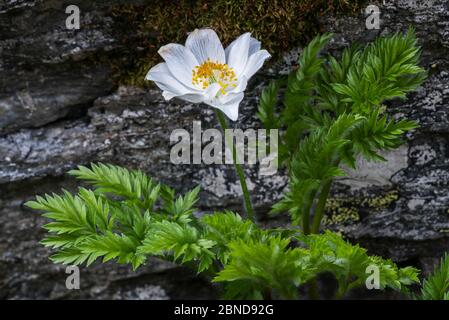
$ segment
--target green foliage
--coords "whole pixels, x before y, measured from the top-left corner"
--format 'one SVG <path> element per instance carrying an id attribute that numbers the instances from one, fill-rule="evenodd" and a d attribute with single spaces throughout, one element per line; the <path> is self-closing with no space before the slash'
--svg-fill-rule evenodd
<path id="1" fill-rule="evenodd" d="M 43 197 L 38 196 L 35 201 L 30 201 L 25 204 L 31 208 L 44 211 L 44 216 L 53 221 L 43 226 L 51 233 L 41 243 L 60 251 L 51 257 L 55 263 L 80 264 L 86 262 L 88 266 L 99 257 L 103 257 L 104 262 L 117 257 L 118 263 L 130 263 L 136 268 L 145 260 L 139 255 L 135 254 L 136 249 L 139 244 L 139 240 L 135 233 L 123 234 L 112 233 L 116 220 L 108 200 L 87 189 L 81 188 L 75 197 L 66 191 L 61 195 L 47 195 Z M 136 229 L 142 228 L 142 224 L 134 223 Z"/>
<path id="2" fill-rule="evenodd" d="M 369 275 L 368 266 L 377 267 L 379 271 L 380 289 L 390 288 L 400 291 L 407 291 L 407 287 L 418 282 L 418 270 L 411 267 L 399 268 L 390 260 L 386 260 L 376 256 L 369 256 L 366 250 L 357 245 L 353 245 L 343 239 L 340 235 L 328 231 L 320 235 L 304 235 L 291 238 L 263 235 L 250 241 L 236 240 L 229 243 L 230 253 L 230 260 L 213 280 L 217 282 L 226 282 L 226 297 L 231 299 L 240 298 L 273 296 L 289 299 L 297 297 L 297 287 L 306 284 L 318 274 L 324 272 L 332 273 L 340 286 L 336 296 L 342 298 L 348 290 L 358 287 L 363 287 Z M 299 247 L 291 247 L 291 239 L 299 242 Z"/>
<path id="3" fill-rule="evenodd" d="M 257 115 L 263 124 L 266 129 L 279 128 L 280 122 L 276 114 L 276 106 L 278 98 L 277 96 L 281 85 L 283 81 L 277 80 L 271 81 L 267 88 L 265 88 L 261 95 Z"/>
<path id="4" fill-rule="evenodd" d="M 347 152 L 343 156 L 343 160 L 352 167 L 355 168 L 355 155 L 359 154 L 363 155 L 366 159 L 375 160 L 386 161 L 382 156 L 378 154 L 378 150 L 391 150 L 397 148 L 403 143 L 402 138 L 403 134 L 418 127 L 414 121 L 403 120 L 395 121 L 392 119 L 388 119 L 388 115 L 382 114 L 380 108 L 374 108 L 367 116 L 360 126 L 356 127 L 351 133 L 349 138 L 352 143 L 352 150 L 344 150 Z"/>
<path id="5" fill-rule="evenodd" d="M 296 152 L 293 156 L 290 162 L 290 172 L 292 176 L 298 180 L 314 179 L 319 180 L 325 180 L 344 175 L 344 171 L 337 166 L 338 157 L 343 151 L 346 146 L 351 142 L 349 139 L 349 133 L 360 123 L 363 118 L 359 115 L 345 114 L 341 114 L 334 122 L 328 126 L 318 128 L 312 132 L 299 143 L 299 147 L 300 152 Z"/>
<path id="6" fill-rule="evenodd" d="M 237 281 L 239 288 L 235 287 L 230 292 L 236 296 L 228 296 L 228 298 L 241 298 L 251 292 L 250 296 L 257 297 L 270 290 L 276 290 L 283 298 L 294 298 L 298 295 L 296 287 L 304 282 L 311 275 L 308 266 L 303 264 L 300 250 L 288 248 L 290 240 L 277 237 L 271 237 L 267 239 L 259 239 L 255 241 L 249 241 L 237 240 L 229 243 L 230 253 L 231 258 L 229 264 L 225 265 L 224 269 L 213 279 L 217 282 L 232 282 Z"/>
<path id="7" fill-rule="evenodd" d="M 365 285 L 365 281 L 370 274 L 366 272 L 369 266 L 379 268 L 380 290 L 389 287 L 399 291 L 412 284 L 419 281 L 418 276 L 418 270 L 411 267 L 399 268 L 390 260 L 386 260 L 376 256 L 369 256 L 366 251 L 358 245 L 353 245 L 346 241 L 340 236 L 327 230 L 324 234 L 316 235 L 303 236 L 299 238 L 309 249 L 309 263 L 314 266 L 317 270 L 331 272 L 335 277 L 339 284 L 339 291 L 337 294 L 340 298 L 345 294 L 348 289 Z"/>
<path id="8" fill-rule="evenodd" d="M 200 189 L 201 188 L 197 187 L 192 190 L 188 192 L 183 196 L 175 197 L 175 191 L 167 186 L 163 186 L 161 196 L 163 202 L 162 211 L 165 214 L 172 217 L 173 220 L 182 223 L 187 223 L 192 221 L 192 215 L 194 211 L 193 205 L 197 202 Z"/>
<path id="9" fill-rule="evenodd" d="M 289 211 L 295 224 L 302 221 L 303 230 L 307 232 L 309 228 L 309 217 L 314 209 L 318 225 L 323 215 L 324 205 L 332 180 L 336 177 L 346 175 L 340 166 L 344 164 L 355 169 L 357 156 L 362 156 L 370 160 L 385 160 L 379 152 L 396 148 L 400 146 L 405 133 L 417 127 L 416 122 L 404 120 L 395 120 L 385 112 L 384 101 L 396 98 L 405 98 L 406 93 L 416 89 L 426 77 L 425 71 L 418 64 L 421 50 L 417 46 L 414 32 L 410 29 L 405 35 L 397 34 L 380 38 L 364 47 L 354 45 L 345 49 L 339 59 L 329 55 L 325 56 L 320 53 L 331 38 L 330 34 L 318 36 L 305 48 L 298 62 L 299 66 L 297 70 L 292 72 L 284 84 L 278 80 L 267 87 L 262 94 L 258 114 L 261 121 L 268 129 L 277 126 L 281 131 L 279 153 L 280 162 L 287 166 L 290 178 L 289 189 L 280 203 L 274 205 L 272 212 Z M 285 86 L 282 109 L 275 112 L 279 94 Z"/>
<path id="10" fill-rule="evenodd" d="M 210 239 L 216 243 L 215 250 L 217 257 L 221 263 L 226 264 L 229 259 L 229 251 L 228 244 L 235 240 L 248 241 L 258 234 L 258 229 L 250 220 L 244 220 L 238 215 L 230 211 L 226 211 L 223 213 L 216 213 L 202 217 L 201 221 L 205 226 L 206 238 Z"/>
<path id="11" fill-rule="evenodd" d="M 313 116 L 314 112 L 312 105 L 314 98 L 314 89 L 317 85 L 317 81 L 324 59 L 318 56 L 319 53 L 330 39 L 332 34 L 325 34 L 316 37 L 306 46 L 298 61 L 298 69 L 289 75 L 287 85 L 284 101 L 284 108 L 281 115 L 282 122 L 290 126 L 297 132 L 299 128 L 291 126 L 304 116 Z M 286 135 L 289 139 L 294 137 L 294 133 L 287 133 Z M 288 140 L 288 142 L 295 142 Z"/>
<path id="12" fill-rule="evenodd" d="M 80 187 L 75 194 L 65 191 L 61 194 L 44 195 L 26 203 L 28 207 L 41 211 L 50 222 L 43 226 L 49 232 L 41 243 L 55 251 L 51 258 L 56 263 L 89 265 L 99 260 L 130 264 L 135 269 L 146 263 L 148 257 L 155 257 L 185 265 L 208 277 L 222 289 L 224 298 L 278 298 L 295 299 L 303 287 L 312 288 L 318 274 L 325 272 L 333 275 L 338 283 L 337 297 L 342 298 L 351 288 L 364 287 L 370 273 L 366 271 L 371 265 L 379 269 L 379 287 L 408 292 L 410 286 L 418 282 L 418 271 L 413 267 L 399 268 L 390 260 L 368 255 L 366 250 L 343 239 L 340 235 L 328 231 L 322 234 L 317 234 L 331 183 L 334 178 L 345 174 L 342 164 L 354 167 L 358 156 L 363 156 L 368 159 L 383 160 L 379 152 L 400 146 L 403 134 L 415 128 L 416 124 L 410 121 L 393 119 L 385 111 L 383 101 L 394 98 L 402 98 L 421 83 L 425 74 L 417 65 L 419 52 L 413 32 L 409 31 L 405 36 L 395 35 L 377 40 L 364 48 L 353 46 L 345 50 L 339 59 L 319 55 L 332 36 L 328 34 L 316 38 L 305 49 L 299 61 L 299 68 L 286 78 L 272 82 L 261 96 L 258 115 L 267 128 L 280 128 L 283 133 L 280 138 L 280 157 L 288 169 L 290 181 L 288 190 L 281 201 L 273 206 L 273 212 L 290 212 L 293 224 L 301 224 L 303 231 L 285 228 L 264 229 L 230 211 L 199 215 L 195 208 L 200 192 L 198 187 L 180 196 L 171 187 L 155 182 L 142 172 L 108 164 L 93 164 L 89 167 L 81 166 L 68 173 L 90 185 L 92 189 Z M 422 299 L 439 299 L 448 298 L 449 259 L 447 255 L 433 275 L 423 282 Z M 283 95 L 283 108 L 278 108 L 278 98 Z M 314 216 L 311 230 L 309 219 Z"/>
<path id="13" fill-rule="evenodd" d="M 449 300 L 449 254 L 446 253 L 441 260 L 439 265 L 429 277 L 424 280 L 422 286 L 420 299 L 427 300 Z"/>
<path id="14" fill-rule="evenodd" d="M 425 73 L 422 68 L 418 66 L 420 53 L 414 33 L 410 29 L 404 37 L 398 33 L 388 37 L 381 37 L 377 39 L 362 51 L 356 52 L 353 56 L 351 65 L 347 70 L 346 79 L 342 82 L 329 84 L 335 91 L 343 97 L 342 101 L 351 104 L 352 111 L 363 113 L 370 112 L 371 108 L 377 106 L 386 100 L 396 98 L 405 98 L 406 93 L 415 89 L 422 83 L 425 78 Z"/>
<path id="15" fill-rule="evenodd" d="M 128 203 L 134 203 L 143 208 L 151 210 L 155 201 L 158 197 L 160 186 L 154 183 L 153 181 L 140 171 L 136 170 L 131 171 L 117 166 L 101 164 L 93 164 L 90 169 L 80 165 L 77 170 L 70 171 L 69 174 L 81 180 L 84 180 L 93 185 L 98 193 L 109 193 L 126 199 Z"/>
<path id="16" fill-rule="evenodd" d="M 310 203 L 318 189 L 320 184 L 319 180 L 313 179 L 299 180 L 293 176 L 290 181 L 290 188 L 284 195 L 282 200 L 273 205 L 271 213 L 289 212 L 294 226 L 300 224 L 301 218 L 306 215 L 311 208 L 307 206 Z"/>
<path id="17" fill-rule="evenodd" d="M 320 272 L 332 272 L 340 284 L 342 294 L 351 287 L 363 285 L 366 276 L 365 271 L 366 265 L 374 263 L 379 265 L 383 288 L 389 286 L 397 290 L 416 281 L 416 271 L 412 269 L 399 269 L 390 261 L 368 256 L 365 250 L 342 239 L 339 235 L 329 232 L 322 235 L 300 235 L 292 230 L 284 229 L 262 230 L 251 221 L 242 219 L 239 215 L 229 211 L 219 212 L 196 219 L 193 206 L 198 198 L 198 188 L 177 197 L 172 189 L 164 185 L 157 185 L 160 190 L 158 199 L 151 200 L 151 208 L 141 208 L 146 200 L 141 194 L 152 195 L 151 191 L 142 193 L 143 188 L 133 187 L 151 180 L 145 174 L 111 165 L 97 164 L 89 169 L 85 167 L 69 172 L 79 178 L 94 184 L 95 192 L 81 187 L 75 196 L 66 191 L 59 195 L 37 196 L 35 201 L 29 201 L 26 206 L 41 211 L 52 221 L 43 226 L 50 232 L 41 243 L 57 251 L 51 258 L 54 263 L 90 265 L 100 258 L 103 263 L 113 259 L 120 263 L 131 264 L 135 269 L 144 264 L 150 255 L 189 266 L 212 277 L 214 282 L 223 283 L 224 298 L 260 298 L 273 297 L 290 299 L 297 297 L 299 287 L 305 285 Z"/>
<path id="18" fill-rule="evenodd" d="M 181 225 L 175 222 L 162 221 L 154 223 L 142 245 L 139 249 L 139 253 L 144 254 L 163 255 L 168 253 L 174 256 L 175 260 L 182 257 L 181 263 L 185 263 L 194 260 L 199 262 L 198 272 L 206 270 L 213 263 L 214 253 L 210 249 L 215 245 L 214 241 L 201 237 L 197 229 L 188 225 Z"/>
<path id="19" fill-rule="evenodd" d="M 188 224 L 194 222 L 193 207 L 198 197 L 199 188 L 196 188 L 182 196 L 175 197 L 174 191 L 168 187 L 155 183 L 141 171 L 126 169 L 118 166 L 101 164 L 94 164 L 89 168 L 81 166 L 68 173 L 93 185 L 94 191 L 81 188 L 75 196 L 66 191 L 61 195 L 48 195 L 36 197 L 36 201 L 31 201 L 25 204 L 34 209 L 44 211 L 43 215 L 53 221 L 43 226 L 49 231 L 49 235 L 41 243 L 59 251 L 50 258 L 56 263 L 91 265 L 98 258 L 103 257 L 103 263 L 114 258 L 119 263 L 130 263 L 135 269 L 145 262 L 145 255 L 150 251 L 155 255 L 166 253 L 172 255 L 176 259 L 182 256 L 183 262 L 201 258 L 200 270 L 209 267 L 207 257 L 211 255 L 208 250 L 214 242 L 199 238 L 197 230 Z M 155 210 L 158 201 L 160 209 Z"/>

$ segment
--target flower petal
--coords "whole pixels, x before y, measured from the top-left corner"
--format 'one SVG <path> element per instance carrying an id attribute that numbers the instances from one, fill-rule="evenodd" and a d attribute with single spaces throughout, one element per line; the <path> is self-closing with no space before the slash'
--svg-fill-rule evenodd
<path id="1" fill-rule="evenodd" d="M 190 33 L 186 41 L 186 46 L 195 56 L 197 60 L 200 64 L 209 59 L 215 62 L 226 63 L 225 53 L 222 45 L 216 33 L 211 29 L 196 29 Z"/>
<path id="2" fill-rule="evenodd" d="M 200 92 L 192 92 L 185 94 L 180 95 L 169 91 L 165 91 L 164 90 L 163 95 L 166 100 L 170 100 L 170 99 L 175 97 L 182 100 L 193 103 L 200 103 L 214 99 L 216 96 L 221 87 L 218 83 L 216 83 L 211 85 L 204 91 Z"/>
<path id="3" fill-rule="evenodd" d="M 250 56 L 255 53 L 261 49 L 261 42 L 256 39 L 252 37 L 250 38 L 250 42 L 248 54 Z"/>
<path id="4" fill-rule="evenodd" d="M 228 91 L 228 93 L 237 93 L 245 91 L 245 90 L 247 86 L 248 78 L 247 80 L 246 76 L 241 76 L 238 80 L 237 86 Z"/>
<path id="5" fill-rule="evenodd" d="M 262 66 L 265 60 L 271 57 L 271 55 L 265 50 L 260 50 L 250 56 L 247 63 L 243 75 L 248 79 L 252 77 Z"/>
<path id="6" fill-rule="evenodd" d="M 232 42 L 226 50 L 226 60 L 229 67 L 233 68 L 237 76 L 238 77 L 243 74 L 248 58 L 248 54 L 250 43 L 250 33 L 245 33 Z"/>
<path id="7" fill-rule="evenodd" d="M 214 99 L 219 91 L 220 91 L 221 87 L 218 83 L 213 83 L 206 89 L 204 93 L 206 100 L 210 100 Z"/>
<path id="8" fill-rule="evenodd" d="M 174 97 L 192 103 L 201 103 L 205 101 L 205 97 L 204 94 L 200 93 L 188 93 L 190 94 L 181 95 L 177 96 L 179 95 L 173 96 Z"/>
<path id="9" fill-rule="evenodd" d="M 177 96 L 177 95 L 169 91 L 165 90 L 162 93 L 162 95 L 166 101 L 168 101 Z M 158 86 L 162 89 L 159 85 Z"/>
<path id="10" fill-rule="evenodd" d="M 249 56 L 258 51 L 261 49 L 261 42 L 254 38 L 255 37 L 250 37 L 250 42 L 249 46 L 248 55 Z M 225 50 L 226 60 L 227 62 L 229 55 L 229 53 L 232 47 L 235 45 L 236 41 L 235 39 Z"/>
<path id="11" fill-rule="evenodd" d="M 146 80 L 150 80 L 155 82 L 158 87 L 163 90 L 171 92 L 175 95 L 183 95 L 192 92 L 192 89 L 188 88 L 173 77 L 168 68 L 166 63 L 160 63 L 150 69 L 145 78 Z"/>
<path id="12" fill-rule="evenodd" d="M 242 93 L 229 94 L 226 96 L 228 101 L 224 104 L 217 103 L 217 101 L 205 102 L 208 104 L 222 111 L 227 117 L 233 121 L 236 121 L 238 118 L 238 113 L 239 105 L 242 100 L 244 96 L 245 95 L 241 92 Z"/>
<path id="13" fill-rule="evenodd" d="M 190 50 L 185 47 L 181 45 L 172 43 L 164 46 L 160 48 L 158 52 L 165 61 L 170 72 L 175 78 L 187 87 L 195 89 L 194 85 L 192 83 L 192 71 L 194 67 L 198 65 L 198 61 Z"/>

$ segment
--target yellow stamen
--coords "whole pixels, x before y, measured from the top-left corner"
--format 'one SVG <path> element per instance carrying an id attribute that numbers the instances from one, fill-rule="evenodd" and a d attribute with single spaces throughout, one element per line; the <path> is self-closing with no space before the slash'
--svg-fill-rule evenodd
<path id="1" fill-rule="evenodd" d="M 200 65 L 195 67 L 192 71 L 192 84 L 200 86 L 202 89 L 206 89 L 209 85 L 214 83 L 218 83 L 221 87 L 219 92 L 224 95 L 226 94 L 226 90 L 229 86 L 236 87 L 237 85 L 237 79 L 234 70 L 226 64 L 210 61 L 212 60 L 208 59 Z"/>

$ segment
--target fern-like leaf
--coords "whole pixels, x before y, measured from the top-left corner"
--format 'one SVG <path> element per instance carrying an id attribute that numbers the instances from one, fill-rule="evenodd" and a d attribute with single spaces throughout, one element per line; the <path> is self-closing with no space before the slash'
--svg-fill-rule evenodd
<path id="1" fill-rule="evenodd" d="M 84 180 L 93 185 L 98 193 L 109 193 L 127 199 L 129 202 L 134 203 L 145 209 L 151 210 L 159 194 L 160 185 L 156 184 L 140 170 L 129 170 L 115 165 L 98 163 L 99 164 L 92 164 L 90 168 L 79 166 L 78 169 L 69 171 L 69 174 L 75 176 L 77 179 Z"/>
<path id="2" fill-rule="evenodd" d="M 449 300 L 449 254 L 445 254 L 441 259 L 439 264 L 431 275 L 424 280 L 421 291 L 421 299 L 426 300 Z"/>

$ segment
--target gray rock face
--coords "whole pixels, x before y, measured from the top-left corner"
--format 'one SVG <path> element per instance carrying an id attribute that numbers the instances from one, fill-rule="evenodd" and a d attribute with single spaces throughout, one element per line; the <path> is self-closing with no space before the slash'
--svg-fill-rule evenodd
<path id="1" fill-rule="evenodd" d="M 86 1 L 79 2 L 79 6 L 84 10 L 89 10 L 84 14 L 82 23 L 87 27 L 76 30 L 68 30 L 65 23 L 67 16 L 65 9 L 71 1 L 8 1 L 0 7 L 0 50 L 2 58 L 0 65 L 1 78 L 0 85 L 0 133 L 13 131 L 21 128 L 38 127 L 80 111 L 90 106 L 97 97 L 108 94 L 114 87 L 108 76 L 109 71 L 102 66 L 97 66 L 93 63 L 77 63 L 94 52 L 111 50 L 117 46 L 116 41 L 111 34 L 111 19 L 104 15 L 104 6 L 99 5 L 95 8 Z"/>
<path id="2" fill-rule="evenodd" d="M 200 184 L 202 188 L 199 206 L 204 213 L 219 208 L 242 209 L 241 191 L 231 165 L 175 165 L 170 162 L 170 132 L 181 127 L 192 133 L 192 122 L 200 119 L 203 130 L 218 126 L 211 108 L 174 101 L 165 102 L 157 89 L 145 90 L 133 87 L 114 87 L 109 67 L 93 61 L 92 56 L 107 56 L 108 52 L 120 49 L 124 31 L 116 30 L 103 2 L 79 1 L 83 22 L 90 27 L 72 31 L 65 28 L 65 9 L 69 1 L 7 1 L 0 5 L 0 164 L 0 298 L 20 299 L 95 298 L 139 299 L 204 298 L 217 297 L 216 289 L 187 270 L 155 259 L 135 273 L 126 267 L 109 264 L 81 268 L 81 290 L 67 290 L 65 286 L 65 267 L 52 264 L 47 258 L 51 252 L 37 243 L 45 235 L 41 227 L 46 222 L 39 214 L 24 208 L 23 203 L 38 194 L 58 191 L 62 188 L 76 190 L 76 183 L 64 173 L 73 167 L 96 161 L 109 162 L 143 170 L 153 177 L 171 185 L 181 192 Z M 429 69 L 429 78 L 423 86 L 406 101 L 393 101 L 388 104 L 392 115 L 418 120 L 420 128 L 407 138 L 407 143 L 399 149 L 385 155 L 389 163 L 370 163 L 360 160 L 358 171 L 348 171 L 348 177 L 335 182 L 326 224 L 365 246 L 372 252 L 406 263 L 412 263 L 426 270 L 445 251 L 449 251 L 449 69 L 449 1 L 388 1 L 381 6 L 381 30 L 365 30 L 365 17 L 327 17 L 323 21 L 324 29 L 336 33 L 329 49 L 334 53 L 354 41 L 368 42 L 378 35 L 406 29 L 409 24 L 415 27 L 423 50 L 422 65 Z M 296 49 L 264 69 L 251 83 L 241 107 L 242 114 L 236 126 L 243 128 L 259 128 L 255 115 L 259 94 L 269 78 L 290 71 L 301 49 Z M 272 203 L 280 198 L 288 180 L 282 170 L 271 176 L 262 176 L 257 165 L 245 167 L 256 210 L 262 218 Z M 285 220 L 263 218 L 263 223 L 278 224 Z"/>

